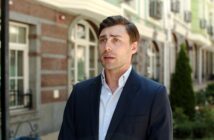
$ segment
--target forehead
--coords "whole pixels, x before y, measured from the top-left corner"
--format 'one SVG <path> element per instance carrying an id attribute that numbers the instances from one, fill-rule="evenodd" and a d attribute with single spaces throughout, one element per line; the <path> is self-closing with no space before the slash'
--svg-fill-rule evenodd
<path id="1" fill-rule="evenodd" d="M 116 35 L 125 36 L 123 35 L 128 35 L 128 34 L 124 25 L 116 25 L 108 27 L 107 27 L 102 30 L 99 36 L 100 37 L 101 36 Z"/>

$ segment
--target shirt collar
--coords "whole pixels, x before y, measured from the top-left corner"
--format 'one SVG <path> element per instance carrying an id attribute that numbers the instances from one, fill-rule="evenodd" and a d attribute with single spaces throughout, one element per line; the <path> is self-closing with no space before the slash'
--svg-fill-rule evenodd
<path id="1" fill-rule="evenodd" d="M 132 69 L 132 66 L 130 66 L 128 70 L 122 75 L 120 77 L 118 81 L 118 87 L 123 87 L 125 84 L 129 76 Z M 103 68 L 101 75 L 102 84 L 103 86 L 107 86 L 105 75 L 104 69 Z"/>

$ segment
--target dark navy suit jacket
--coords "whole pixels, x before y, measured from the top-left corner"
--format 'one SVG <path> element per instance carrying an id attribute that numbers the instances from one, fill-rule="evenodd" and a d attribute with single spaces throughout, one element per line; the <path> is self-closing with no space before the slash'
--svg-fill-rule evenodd
<path id="1" fill-rule="evenodd" d="M 169 100 L 166 91 L 165 87 L 153 81 L 140 76 L 133 70 L 132 70 L 122 92 L 117 105 L 108 129 L 105 140 L 172 140 L 172 115 Z M 102 85 L 101 80 L 101 75 L 92 79 L 76 84 L 66 105 L 64 113 L 63 121 L 58 139 L 59 140 L 98 140 L 99 120 L 99 108 L 101 88 Z"/>

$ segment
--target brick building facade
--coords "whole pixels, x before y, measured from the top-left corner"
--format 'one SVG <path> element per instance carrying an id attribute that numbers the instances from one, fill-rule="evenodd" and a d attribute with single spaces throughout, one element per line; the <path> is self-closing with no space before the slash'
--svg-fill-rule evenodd
<path id="1" fill-rule="evenodd" d="M 214 56 L 213 45 L 204 38 L 192 35 L 189 29 L 189 23 L 180 23 L 179 19 L 171 13 L 170 16 L 165 15 L 165 19 L 160 20 L 155 20 L 148 16 L 144 17 L 149 8 L 143 5 L 148 4 L 148 0 L 133 0 L 137 5 L 134 9 L 123 3 L 119 6 L 111 4 L 103 0 L 75 1 L 63 0 L 62 2 L 58 0 L 49 1 L 41 0 L 10 0 L 10 41 L 9 43 L 10 51 L 10 121 L 11 137 L 33 134 L 43 135 L 52 132 L 59 131 L 61 124 L 65 103 L 69 96 L 72 89 L 72 85 L 80 81 L 97 75 L 102 69 L 98 61 L 97 42 L 97 38 L 96 34 L 99 23 L 102 19 L 109 15 L 121 14 L 134 21 L 139 29 L 141 37 L 138 54 L 134 57 L 133 66 L 139 73 L 162 83 L 168 88 L 170 84 L 170 77 L 173 72 L 175 67 L 176 55 L 179 50 L 179 45 L 184 42 L 190 47 L 189 52 L 191 63 L 193 67 L 193 76 L 196 86 L 200 86 L 208 81 L 210 76 L 214 75 Z M 73 4 L 65 5 L 69 2 Z M 133 11 L 139 7 L 139 10 Z M 62 3 L 60 6 L 57 2 Z M 140 14 L 135 11 L 141 12 Z M 209 42 L 206 44 L 202 43 Z"/>

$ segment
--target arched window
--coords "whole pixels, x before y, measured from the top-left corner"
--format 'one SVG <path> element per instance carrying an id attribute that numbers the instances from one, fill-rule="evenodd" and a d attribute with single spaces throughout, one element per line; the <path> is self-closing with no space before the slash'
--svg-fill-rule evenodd
<path id="1" fill-rule="evenodd" d="M 154 42 L 150 44 L 147 49 L 146 54 L 146 75 L 147 77 L 152 79 L 156 81 L 159 81 L 159 75 L 160 70 L 159 66 L 160 68 L 159 60 L 160 62 L 159 57 L 159 51 L 157 46 L 156 43 L 155 44 Z"/>
<path id="2" fill-rule="evenodd" d="M 69 84 L 70 90 L 72 88 L 72 84 L 74 84 L 80 81 L 93 77 L 97 74 L 97 38 L 94 30 L 90 24 L 86 21 L 84 20 L 80 20 L 74 24 L 72 25 L 70 29 L 69 42 L 69 58 L 68 62 L 69 62 L 68 66 L 69 74 Z"/>
<path id="3" fill-rule="evenodd" d="M 176 61 L 178 52 L 179 51 L 178 48 L 179 48 L 178 45 L 177 35 L 174 33 L 172 33 L 172 45 L 173 46 L 169 47 L 170 51 L 170 61 L 169 59 L 170 65 L 170 70 L 171 74 L 175 72 Z"/>

